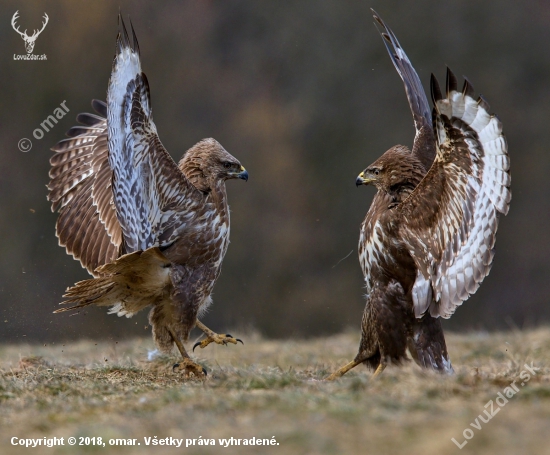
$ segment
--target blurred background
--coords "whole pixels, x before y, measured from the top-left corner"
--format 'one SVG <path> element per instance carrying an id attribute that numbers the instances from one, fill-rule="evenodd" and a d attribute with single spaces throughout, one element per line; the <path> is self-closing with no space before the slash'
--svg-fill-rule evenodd
<path id="1" fill-rule="evenodd" d="M 0 340 L 12 342 L 107 337 L 112 339 L 149 332 L 145 311 L 130 320 L 107 314 L 105 309 L 92 308 L 77 315 L 52 314 L 66 287 L 89 276 L 59 245 L 54 233 L 56 217 L 46 199 L 50 149 L 75 122 L 76 114 L 90 110 L 91 98 L 105 99 L 114 50 L 118 11 L 130 15 L 140 41 L 143 68 L 150 82 L 155 122 L 164 145 L 177 161 L 194 142 L 213 136 L 243 163 L 251 175 L 248 182 L 227 182 L 231 214 L 231 243 L 205 324 L 217 331 L 253 329 L 268 337 L 324 336 L 351 327 L 358 330 L 364 304 L 362 275 L 356 254 L 359 228 L 375 191 L 371 187 L 355 188 L 355 176 L 388 148 L 399 143 L 411 146 L 415 131 L 404 91 L 373 22 L 369 7 L 374 7 L 393 29 L 427 87 L 431 71 L 444 83 L 446 64 L 458 75 L 466 75 L 503 121 L 511 155 L 513 199 L 509 216 L 501 219 L 494 267 L 478 292 L 444 325 L 451 330 L 494 330 L 537 325 L 549 322 L 548 285 L 549 277 L 550 175 L 550 51 L 550 1 L 485 0 L 481 2 L 422 0 L 411 2 L 392 0 L 305 0 L 280 2 L 263 0 L 201 1 L 18 1 L 0 3 Z M 50 21 L 35 43 L 34 54 L 47 54 L 47 61 L 18 61 L 12 55 L 26 54 L 23 41 L 9 23 L 18 9 L 20 30 L 40 28 L 44 12 Z M 31 134 L 64 100 L 70 112 L 39 141 Z M 20 138 L 30 138 L 34 145 L 26 154 L 17 149 Z"/>

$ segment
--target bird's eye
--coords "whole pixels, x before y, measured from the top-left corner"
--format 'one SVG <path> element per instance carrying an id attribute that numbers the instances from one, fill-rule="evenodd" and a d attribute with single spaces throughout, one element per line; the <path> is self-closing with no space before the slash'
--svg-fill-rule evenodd
<path id="1" fill-rule="evenodd" d="M 229 168 L 232 166 L 230 162 L 224 162 L 223 164 L 224 168 L 228 169 Z"/>
<path id="2" fill-rule="evenodd" d="M 373 174 L 374 172 L 374 175 L 378 176 L 380 171 L 378 170 L 380 169 L 374 169 Z"/>

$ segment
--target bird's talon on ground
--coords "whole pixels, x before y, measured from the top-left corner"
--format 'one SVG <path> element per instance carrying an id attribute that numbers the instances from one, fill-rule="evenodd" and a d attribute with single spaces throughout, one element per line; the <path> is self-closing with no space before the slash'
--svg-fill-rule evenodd
<path id="1" fill-rule="evenodd" d="M 205 368 L 201 366 L 190 360 L 184 359 L 184 361 L 180 363 L 176 363 L 173 367 L 173 372 L 177 372 L 178 370 L 182 372 L 184 377 L 190 379 L 192 376 L 195 379 L 204 380 L 207 376 L 207 372 Z"/>

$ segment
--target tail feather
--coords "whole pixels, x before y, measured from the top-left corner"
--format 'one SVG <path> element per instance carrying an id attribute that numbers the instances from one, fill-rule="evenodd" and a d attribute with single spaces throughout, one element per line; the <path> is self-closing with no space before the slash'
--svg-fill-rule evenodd
<path id="1" fill-rule="evenodd" d="M 95 271 L 99 277 L 78 282 L 73 287 L 68 288 L 64 296 L 65 300 L 60 304 L 72 304 L 72 306 L 54 311 L 56 313 L 78 309 L 89 305 L 106 306 L 111 306 L 111 312 L 116 312 L 119 316 L 124 315 L 129 317 L 149 305 L 155 303 L 158 299 L 162 299 L 171 283 L 170 274 L 171 263 L 162 254 L 157 247 L 143 251 L 139 251 L 122 256 L 113 262 L 100 267 Z"/>
<path id="2" fill-rule="evenodd" d="M 100 306 L 108 305 L 111 303 L 105 303 L 110 300 L 109 296 L 116 284 L 109 278 L 98 278 L 81 281 L 72 287 L 67 289 L 66 293 L 63 297 L 67 299 L 61 304 L 71 304 L 76 303 L 76 305 L 69 307 L 59 309 L 53 312 L 58 313 L 78 309 L 92 304 L 96 304 Z"/>

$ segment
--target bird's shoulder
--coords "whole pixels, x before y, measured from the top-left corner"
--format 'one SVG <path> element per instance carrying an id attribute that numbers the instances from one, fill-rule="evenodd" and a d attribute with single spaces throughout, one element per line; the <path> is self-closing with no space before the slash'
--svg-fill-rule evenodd
<path id="1" fill-rule="evenodd" d="M 180 230 L 174 242 L 165 249 L 164 254 L 173 262 L 177 264 L 184 264 L 194 268 L 209 264 L 215 267 L 220 263 L 227 249 L 230 226 L 228 210 L 220 209 L 219 205 L 212 202 L 212 197 L 208 193 L 196 197 L 201 197 L 203 202 L 190 219 L 186 220 L 185 226 Z"/>

